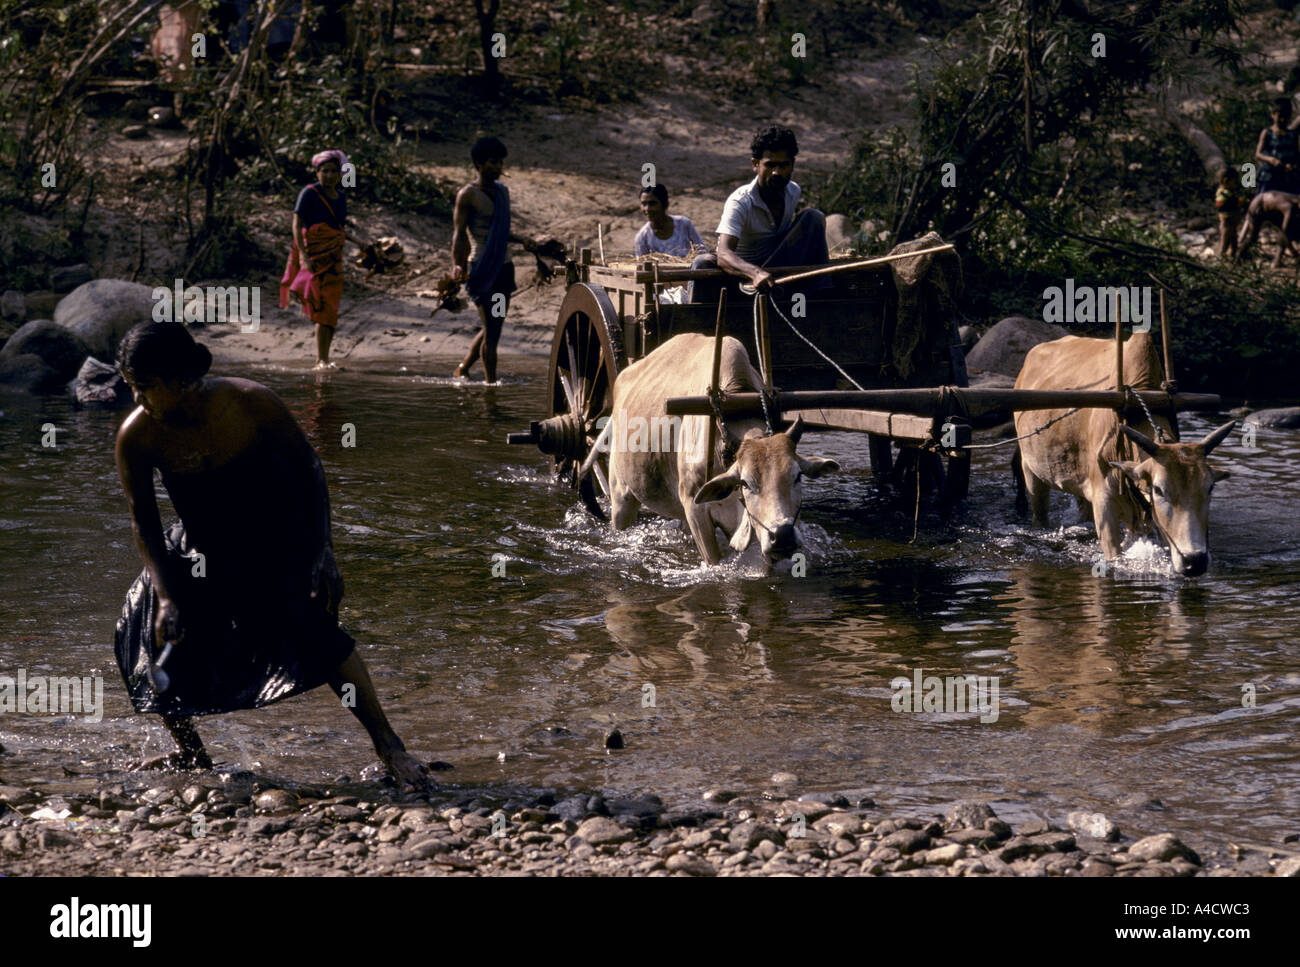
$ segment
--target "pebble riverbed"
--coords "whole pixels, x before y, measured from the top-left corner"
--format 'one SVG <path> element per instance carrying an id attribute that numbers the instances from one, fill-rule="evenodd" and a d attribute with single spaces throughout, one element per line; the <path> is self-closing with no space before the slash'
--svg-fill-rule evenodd
<path id="1" fill-rule="evenodd" d="M 85 795 L 43 795 L 25 787 L 0 785 L 0 872 L 10 875 L 159 875 L 204 876 L 252 875 L 985 876 L 1300 876 L 1300 844 L 1293 835 L 1276 847 L 1227 844 L 1205 860 L 1167 831 L 1137 838 L 1126 836 L 1100 813 L 1070 813 L 1064 830 L 1041 820 L 1011 828 L 984 802 L 966 800 L 931 818 L 887 818 L 873 801 L 834 793 L 795 794 L 793 776 L 778 773 L 772 788 L 752 796 L 719 789 L 706 791 L 697 810 L 666 810 L 656 796 L 623 799 L 544 793 L 506 799 L 463 790 L 401 795 L 377 786 L 368 799 L 324 787 L 271 788 L 249 772 L 153 777 L 146 783 L 106 784 Z"/>

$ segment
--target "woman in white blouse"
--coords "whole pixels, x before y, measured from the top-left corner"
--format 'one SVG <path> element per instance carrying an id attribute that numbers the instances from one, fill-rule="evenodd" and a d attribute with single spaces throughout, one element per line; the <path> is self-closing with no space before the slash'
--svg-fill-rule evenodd
<path id="1" fill-rule="evenodd" d="M 662 183 L 640 190 L 640 209 L 647 218 L 647 222 L 637 234 L 634 244 L 634 252 L 637 257 L 652 253 L 662 253 L 677 256 L 689 256 L 696 254 L 695 249 L 705 250 L 706 246 L 688 217 L 667 214 L 668 194 Z"/>

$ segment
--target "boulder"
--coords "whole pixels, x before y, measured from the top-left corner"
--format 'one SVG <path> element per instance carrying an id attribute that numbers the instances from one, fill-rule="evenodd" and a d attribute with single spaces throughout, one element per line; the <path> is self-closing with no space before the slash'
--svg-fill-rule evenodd
<path id="1" fill-rule="evenodd" d="M 0 351 L 0 357 L 5 357 L 29 354 L 38 356 L 66 382 L 73 377 L 89 354 L 86 344 L 77 334 L 49 320 L 34 320 L 23 325 L 11 336 Z"/>
<path id="2" fill-rule="evenodd" d="M 1013 377 L 1017 377 L 1029 350 L 1040 343 L 1060 338 L 1068 334 L 1064 328 L 1035 319 L 1019 316 L 1003 319 L 990 329 L 966 355 L 967 366 L 970 371 L 991 372 Z"/>
<path id="3" fill-rule="evenodd" d="M 27 320 L 53 318 L 55 310 L 62 297 L 57 293 L 50 291 L 44 290 L 24 294 L 25 316 Z"/>
<path id="4" fill-rule="evenodd" d="M 15 290 L 6 290 L 0 297 L 0 318 L 22 321 L 26 315 L 26 307 L 24 298 L 22 293 Z"/>
<path id="5" fill-rule="evenodd" d="M 1251 413 L 1245 418 L 1245 422 L 1254 423 L 1260 427 L 1296 429 L 1300 427 L 1300 407 L 1286 407 L 1261 410 Z"/>
<path id="6" fill-rule="evenodd" d="M 964 353 L 968 354 L 977 343 L 979 339 L 978 333 L 973 326 L 966 325 L 958 328 L 958 337 L 963 348 Z"/>
<path id="7" fill-rule="evenodd" d="M 78 334 L 87 344 L 90 354 L 101 360 L 114 360 L 119 341 L 135 324 L 151 320 L 154 306 L 151 288 L 145 285 L 114 279 L 100 279 L 83 284 L 60 301 L 54 313 L 54 321 Z"/>
<path id="8" fill-rule="evenodd" d="M 108 409 L 126 408 L 134 402 L 132 392 L 117 369 L 98 360 L 92 356 L 86 358 L 69 388 L 77 403 L 84 407 Z"/>
<path id="9" fill-rule="evenodd" d="M 87 263 L 81 263 L 73 266 L 54 268 L 50 273 L 50 288 L 59 293 L 68 293 L 95 278 L 93 271 Z"/>
<path id="10" fill-rule="evenodd" d="M 38 355 L 28 353 L 0 356 L 0 391 L 28 393 L 43 393 L 56 392 L 65 383 L 59 378 L 59 374 Z"/>
<path id="11" fill-rule="evenodd" d="M 840 214 L 831 214 L 826 216 L 826 226 L 825 231 L 827 246 L 831 256 L 843 254 L 849 249 L 856 232 L 856 228 L 847 216 Z"/>

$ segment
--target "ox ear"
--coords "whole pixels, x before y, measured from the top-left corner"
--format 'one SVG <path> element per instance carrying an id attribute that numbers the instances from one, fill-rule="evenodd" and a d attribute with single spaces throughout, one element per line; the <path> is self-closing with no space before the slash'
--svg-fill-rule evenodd
<path id="1" fill-rule="evenodd" d="M 741 479 L 734 464 L 729 470 L 713 478 L 705 483 L 694 496 L 693 503 L 698 504 L 717 501 L 725 498 L 731 494 L 739 484 Z"/>
<path id="2" fill-rule="evenodd" d="M 1216 483 L 1231 476 L 1229 471 L 1216 468 L 1210 468 L 1212 481 Z"/>
<path id="3" fill-rule="evenodd" d="M 744 513 L 740 525 L 730 539 L 730 546 L 738 552 L 744 552 L 753 540 L 755 535 L 753 526 L 748 514 Z"/>
<path id="4" fill-rule="evenodd" d="M 1201 443 L 1204 453 L 1207 455 L 1229 435 L 1237 426 L 1240 421 L 1235 420 L 1224 424 L 1205 437 Z"/>
<path id="5" fill-rule="evenodd" d="M 1159 447 L 1157 443 L 1140 432 L 1125 424 L 1121 424 L 1120 429 L 1126 437 L 1134 443 L 1150 456 L 1154 457 L 1159 455 Z"/>
<path id="6" fill-rule="evenodd" d="M 1102 463 L 1105 468 L 1111 470 L 1117 470 L 1135 484 L 1145 488 L 1148 478 L 1139 469 L 1141 462 L 1137 461 L 1106 461 L 1103 458 Z"/>
<path id="7" fill-rule="evenodd" d="M 803 475 L 811 479 L 815 479 L 827 473 L 835 472 L 841 469 L 840 465 L 834 460 L 816 457 L 803 457 L 796 454 L 796 460 Z"/>
<path id="8" fill-rule="evenodd" d="M 790 438 L 793 443 L 797 444 L 801 437 L 804 429 L 804 423 L 802 415 L 799 415 L 791 426 L 785 432 Z"/>

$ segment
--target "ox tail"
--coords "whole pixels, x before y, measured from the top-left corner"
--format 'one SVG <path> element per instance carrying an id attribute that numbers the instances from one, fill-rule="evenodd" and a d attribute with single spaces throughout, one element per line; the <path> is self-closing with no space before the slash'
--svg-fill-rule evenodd
<path id="1" fill-rule="evenodd" d="M 1027 493 L 1022 466 L 1022 455 L 1020 446 L 1017 444 L 1010 463 L 1010 468 L 1013 476 L 1016 489 L 1015 504 L 1015 511 L 1020 516 L 1026 516 L 1029 511 Z"/>

